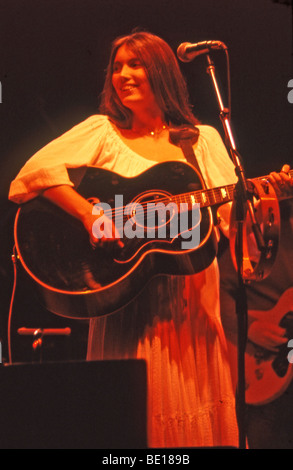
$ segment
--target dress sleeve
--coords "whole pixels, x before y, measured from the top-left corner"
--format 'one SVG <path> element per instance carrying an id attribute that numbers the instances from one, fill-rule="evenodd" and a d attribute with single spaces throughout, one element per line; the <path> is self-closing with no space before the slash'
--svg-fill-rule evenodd
<path id="1" fill-rule="evenodd" d="M 53 186 L 62 185 L 67 185 L 74 186 L 74 184 L 70 179 L 67 169 L 72 168 L 77 168 L 88 165 L 95 165 L 102 147 L 108 122 L 106 116 L 95 115 L 88 118 L 45 146 L 29 159 L 12 182 L 10 186 L 9 197 L 10 200 L 17 203 L 23 203 L 37 196 L 45 189 Z"/>
<path id="2" fill-rule="evenodd" d="M 233 163 L 222 140 L 220 135 L 216 129 L 210 126 L 200 126 L 200 137 L 198 143 L 198 148 L 194 150 L 198 156 L 199 164 L 208 188 L 212 188 L 237 183 L 237 178 L 235 172 L 235 168 Z M 228 237 L 229 231 L 229 224 L 231 208 L 232 203 L 228 203 L 219 207 L 218 212 L 221 220 L 220 227 L 224 234 Z"/>

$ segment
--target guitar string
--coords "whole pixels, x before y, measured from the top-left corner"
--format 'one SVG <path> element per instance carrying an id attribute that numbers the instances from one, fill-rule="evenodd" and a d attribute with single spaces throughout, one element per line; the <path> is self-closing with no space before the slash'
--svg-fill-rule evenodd
<path id="1" fill-rule="evenodd" d="M 206 190 L 180 194 L 181 195 L 172 195 L 171 198 L 167 197 L 159 198 L 154 201 L 149 201 L 140 203 L 136 206 L 135 202 L 117 208 L 104 210 L 103 213 L 104 215 L 110 214 L 116 216 L 116 214 L 121 215 L 127 216 L 131 214 L 125 214 L 125 210 L 126 208 L 130 209 L 131 205 L 138 207 L 137 214 L 141 208 L 146 209 L 150 203 L 155 205 L 159 203 L 167 203 L 174 202 L 177 206 L 181 203 L 189 205 L 193 198 L 195 203 L 203 203 L 202 197 L 202 193 L 206 194 L 205 195 L 205 202 L 203 206 L 214 204 L 222 202 L 227 202 L 231 201 L 230 192 L 233 185 L 229 185 L 221 188 L 213 188 Z M 223 197 L 222 192 L 223 188 L 226 192 L 227 196 Z M 155 212 L 157 210 L 154 206 L 151 211 Z"/>
<path id="2" fill-rule="evenodd" d="M 189 203 L 185 200 L 188 198 L 190 203 L 190 199 L 194 198 L 196 203 L 203 203 L 204 201 L 203 207 L 223 202 L 223 203 L 228 202 L 232 200 L 230 194 L 232 190 L 233 192 L 236 184 L 232 184 L 221 187 L 215 188 L 210 188 L 206 190 L 199 190 L 194 192 L 184 193 L 177 195 L 171 195 L 171 201 L 178 205 L 183 202 L 185 204 Z M 107 209 L 102 213 L 106 215 L 110 214 L 115 217 L 119 217 L 120 213 L 123 217 L 128 218 L 130 214 L 125 214 L 125 210 L 128 205 L 117 208 L 111 209 Z M 155 199 L 155 204 L 160 203 L 170 203 L 170 198 L 166 197 Z M 139 213 L 141 206 L 144 210 L 152 201 L 148 201 L 143 203 L 139 203 L 139 210 L 135 213 Z M 254 178 L 257 180 L 266 179 L 268 176 Z M 226 193 L 227 197 L 223 196 L 222 193 L 223 189 Z M 289 171 L 290 176 L 293 176 L 293 170 Z M 201 198 L 203 193 L 205 196 L 205 201 Z M 155 212 L 157 209 L 154 207 L 151 211 Z M 134 205 L 135 207 L 135 203 L 129 203 Z"/>
<path id="3" fill-rule="evenodd" d="M 187 211 L 190 204 L 186 200 L 192 201 L 192 206 L 194 202 L 203 203 L 203 193 L 205 198 L 203 207 L 212 205 L 213 204 L 229 202 L 233 200 L 233 195 L 235 187 L 235 184 L 231 184 L 225 186 L 214 188 L 210 188 L 206 190 L 201 190 L 175 195 L 171 195 L 171 201 L 178 205 L 182 202 L 188 206 Z M 125 210 L 127 206 L 122 206 L 122 207 L 106 210 L 102 213 L 109 214 L 115 218 L 115 225 L 118 231 L 123 228 L 125 219 L 128 220 L 130 214 L 125 214 Z M 135 215 L 145 215 L 145 209 L 151 201 L 146 201 L 148 202 L 139 203 L 139 210 L 135 210 Z M 170 203 L 170 197 L 163 197 L 155 200 L 155 205 L 158 203 Z M 266 176 L 255 178 L 255 180 L 264 180 L 268 177 Z M 149 207 L 147 214 L 157 211 L 155 207 L 150 211 Z M 293 170 L 289 170 L 290 177 L 293 176 Z M 119 226 L 122 221 L 122 227 Z M 133 204 L 135 207 L 135 201 Z"/>

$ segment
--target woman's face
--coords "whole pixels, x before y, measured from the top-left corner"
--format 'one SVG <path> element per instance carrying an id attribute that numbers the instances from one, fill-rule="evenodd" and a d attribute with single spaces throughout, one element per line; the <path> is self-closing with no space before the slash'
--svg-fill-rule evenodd
<path id="1" fill-rule="evenodd" d="M 157 105 L 155 103 L 155 97 L 151 89 L 144 67 L 138 57 L 126 45 L 122 45 L 117 51 L 113 64 L 112 83 L 115 90 L 122 104 L 133 111 L 138 110 L 139 107 L 144 108 L 150 108 Z"/>

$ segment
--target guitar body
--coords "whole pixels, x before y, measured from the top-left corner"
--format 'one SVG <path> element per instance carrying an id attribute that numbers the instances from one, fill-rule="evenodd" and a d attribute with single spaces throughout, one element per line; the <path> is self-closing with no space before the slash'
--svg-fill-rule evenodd
<path id="1" fill-rule="evenodd" d="M 17 214 L 15 222 L 15 242 L 19 258 L 24 269 L 36 282 L 42 292 L 47 308 L 54 313 L 71 318 L 88 318 L 106 315 L 116 311 L 131 301 L 152 277 L 159 275 L 190 275 L 200 272 L 211 264 L 216 255 L 217 247 L 213 225 L 212 213 L 210 207 L 200 208 L 199 219 L 195 221 L 190 210 L 188 218 L 190 234 L 196 225 L 200 232 L 200 237 L 196 247 L 192 248 L 182 249 L 182 242 L 187 241 L 186 229 L 174 237 L 170 230 L 173 214 L 163 220 L 158 217 L 142 226 L 146 219 L 138 219 L 137 207 L 149 207 L 160 201 L 171 201 L 172 196 L 186 192 L 199 191 L 201 187 L 200 179 L 196 171 L 191 165 L 181 162 L 166 162 L 156 165 L 134 178 L 126 178 L 110 171 L 95 167 L 85 168 L 85 174 L 77 190 L 82 196 L 95 202 L 99 200 L 111 208 L 112 219 L 119 228 L 124 246 L 123 248 L 92 248 L 86 231 L 80 222 L 43 198 L 39 197 L 22 205 Z M 117 200 L 123 203 L 117 209 Z"/>
<path id="2" fill-rule="evenodd" d="M 288 347 L 287 342 L 279 348 L 279 353 L 273 353 L 248 341 L 245 356 L 246 394 L 246 403 L 253 405 L 263 405 L 272 401 L 279 397 L 287 388 L 292 380 L 293 372 L 293 366 L 288 359 L 288 354 L 290 350 Z M 288 339 L 293 339 L 293 287 L 283 293 L 275 307 L 268 311 L 249 311 L 249 316 L 253 318 L 265 321 L 285 328 Z"/>

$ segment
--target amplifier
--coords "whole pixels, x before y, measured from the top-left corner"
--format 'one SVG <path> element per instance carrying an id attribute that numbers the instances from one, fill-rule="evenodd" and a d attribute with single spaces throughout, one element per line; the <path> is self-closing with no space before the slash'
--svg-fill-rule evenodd
<path id="1" fill-rule="evenodd" d="M 142 449 L 147 447 L 146 416 L 146 363 L 141 360 L 117 360 L 113 361 L 88 361 L 17 364 L 0 367 L 0 449 L 114 449 Z"/>

